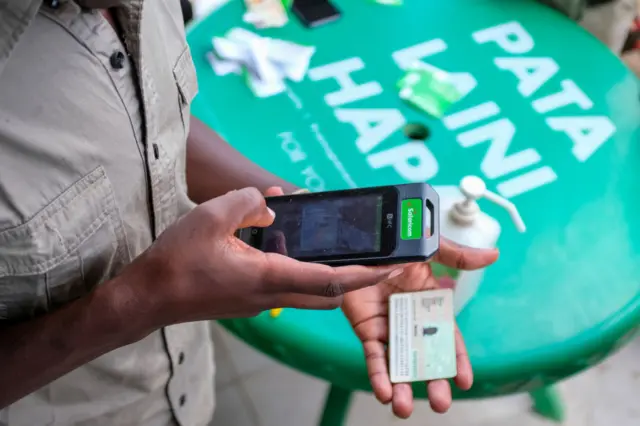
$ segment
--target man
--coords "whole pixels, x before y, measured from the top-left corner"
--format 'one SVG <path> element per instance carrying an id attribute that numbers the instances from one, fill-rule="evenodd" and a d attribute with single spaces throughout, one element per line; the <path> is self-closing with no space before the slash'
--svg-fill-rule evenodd
<path id="1" fill-rule="evenodd" d="M 637 0 L 589 0 L 583 17 L 580 23 L 584 28 L 588 30 L 611 49 L 617 56 L 623 52 L 623 48 L 632 28 L 633 21 L 637 14 L 638 10 L 638 5 Z"/>
<path id="2" fill-rule="evenodd" d="M 233 237 L 234 230 L 247 226 L 268 226 L 274 218 L 258 189 L 272 195 L 297 189 L 248 161 L 197 120 L 190 117 L 189 105 L 197 91 L 194 67 L 186 44 L 179 0 L 46 0 L 0 0 L 0 384 L 0 425 L 207 425 L 214 409 L 212 349 L 207 320 L 254 315 L 272 307 L 330 309 L 342 306 L 364 346 L 371 382 L 377 397 L 402 418 L 410 415 L 413 403 L 410 385 L 390 383 L 385 361 L 387 299 L 390 293 L 437 287 L 427 263 L 400 268 L 331 267 L 297 262 L 281 255 L 259 253 Z M 461 248 L 444 241 L 437 261 L 461 268 L 478 268 L 494 262 L 498 252 Z M 452 400 L 447 380 L 428 383 L 433 409 L 445 412 Z M 458 335 L 459 387 L 470 388 L 473 376 L 461 339 Z"/>
<path id="3" fill-rule="evenodd" d="M 180 0 L 182 12 L 183 20 L 185 24 L 185 25 L 191 22 L 193 18 L 193 7 L 190 0 Z"/>
<path id="4" fill-rule="evenodd" d="M 579 21 L 581 25 L 605 44 L 616 54 L 620 54 L 631 29 L 633 21 L 638 11 L 638 5 L 637 0 L 538 0 L 561 11 L 574 20 Z"/>
<path id="5" fill-rule="evenodd" d="M 623 46 L 623 53 L 627 53 L 640 50 L 640 16 L 636 16 L 632 25 L 631 30 Z"/>

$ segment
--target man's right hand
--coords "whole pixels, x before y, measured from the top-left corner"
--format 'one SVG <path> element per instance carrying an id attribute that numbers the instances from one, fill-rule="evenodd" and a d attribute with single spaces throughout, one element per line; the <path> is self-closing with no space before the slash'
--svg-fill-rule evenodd
<path id="1" fill-rule="evenodd" d="M 123 275 L 133 275 L 134 279 L 128 280 L 139 301 L 146 300 L 150 303 L 147 310 L 154 322 L 151 326 L 158 327 L 181 322 L 236 317 L 252 316 L 270 308 L 289 307 L 316 309 L 331 309 L 340 307 L 344 293 L 373 285 L 385 279 L 398 266 L 378 267 L 350 266 L 335 268 L 324 265 L 300 262 L 277 253 L 265 253 L 249 246 L 234 236 L 235 230 L 252 226 L 265 227 L 273 224 L 274 214 L 267 206 L 264 198 L 257 189 L 247 188 L 232 192 L 199 205 L 163 233 L 150 249 L 132 263 Z"/>
<path id="2" fill-rule="evenodd" d="M 74 369 L 107 352 L 134 342 L 161 327 L 191 321 L 250 316 L 275 307 L 329 309 L 341 306 L 343 293 L 375 284 L 385 279 L 397 267 L 373 268 L 354 266 L 337 268 L 316 264 L 303 263 L 279 254 L 261 252 L 245 244 L 234 236 L 236 229 L 253 226 L 269 226 L 273 221 L 273 215 L 267 208 L 264 197 L 255 189 L 245 189 L 229 193 L 201 204 L 168 228 L 151 247 L 113 279 L 100 285 L 89 295 L 69 303 L 56 311 L 13 326 L 0 328 L 0 377 L 13 386 L 0 387 L 0 409 Z"/>

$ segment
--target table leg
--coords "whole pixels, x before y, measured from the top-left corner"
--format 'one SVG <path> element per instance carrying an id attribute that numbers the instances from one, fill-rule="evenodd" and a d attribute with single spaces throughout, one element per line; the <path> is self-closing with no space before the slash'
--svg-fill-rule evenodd
<path id="1" fill-rule="evenodd" d="M 346 416 L 350 404 L 352 393 L 351 391 L 332 385 L 329 390 L 326 397 L 322 417 L 318 426 L 342 426 L 346 425 Z"/>
<path id="2" fill-rule="evenodd" d="M 542 416 L 559 423 L 564 420 L 565 414 L 564 405 L 560 394 L 556 387 L 552 386 L 547 386 L 531 392 L 530 395 L 533 401 L 533 410 Z"/>

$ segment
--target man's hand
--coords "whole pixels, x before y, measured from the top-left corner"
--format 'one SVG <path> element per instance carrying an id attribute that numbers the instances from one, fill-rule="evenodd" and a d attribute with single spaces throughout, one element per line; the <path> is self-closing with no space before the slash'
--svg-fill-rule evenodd
<path id="1" fill-rule="evenodd" d="M 408 418 L 413 410 L 413 397 L 411 384 L 391 384 L 387 364 L 386 347 L 389 337 L 388 301 L 390 295 L 395 293 L 414 292 L 445 287 L 452 287 L 452 282 L 439 281 L 432 275 L 431 266 L 427 263 L 408 264 L 401 270 L 394 271 L 392 277 L 374 286 L 356 291 L 344 298 L 343 310 L 363 345 L 371 385 L 377 399 L 384 404 L 391 403 L 394 414 L 402 418 Z M 477 269 L 492 264 L 498 257 L 498 250 L 482 250 L 459 246 L 443 238 L 440 244 L 440 250 L 433 260 L 447 266 L 465 270 Z M 467 390 L 471 387 L 473 380 L 473 372 L 460 331 L 456 326 L 457 377 L 453 380 L 460 389 Z M 447 412 L 452 402 L 451 389 L 448 380 L 435 380 L 427 383 L 429 400 L 433 410 L 440 413 Z"/>
<path id="2" fill-rule="evenodd" d="M 13 325 L 0 324 L 0 378 L 13 386 L 0 386 L 0 409 L 101 355 L 139 340 L 161 327 L 184 322 L 253 315 L 270 308 L 285 307 L 331 309 L 341 306 L 344 293 L 375 284 L 388 277 L 394 268 L 343 267 L 336 268 L 315 264 L 305 264 L 279 254 L 261 252 L 245 244 L 234 236 L 236 229 L 253 226 L 269 226 L 275 215 L 267 208 L 264 198 L 257 189 L 247 188 L 205 202 L 188 213 L 167 229 L 151 247 L 113 279 L 103 283 L 88 295 L 71 302 L 53 312 Z"/>
<path id="3" fill-rule="evenodd" d="M 131 290 L 141 295 L 140 300 L 150 300 L 148 309 L 153 322 L 149 325 L 154 328 L 180 322 L 255 315 L 270 308 L 289 307 L 312 309 L 332 309 L 341 306 L 344 293 L 373 285 L 388 277 L 399 266 L 379 268 L 356 266 L 334 268 L 324 265 L 300 262 L 280 254 L 262 252 L 246 244 L 234 236 L 237 229 L 254 226 L 265 227 L 271 225 L 275 215 L 267 206 L 264 198 L 257 189 L 248 188 L 232 192 L 199 205 L 164 232 L 151 248 L 131 265 L 129 273 L 141 278 L 140 284 L 131 286 Z"/>
<path id="4" fill-rule="evenodd" d="M 352 292 L 344 296 L 343 310 L 363 345 L 372 389 L 378 400 L 385 404 L 391 403 L 394 414 L 402 418 L 408 418 L 413 410 L 413 397 L 411 384 L 391 384 L 389 376 L 385 346 L 388 342 L 388 302 L 390 294 L 408 292 L 414 292 L 445 287 L 453 288 L 453 280 L 449 279 L 436 280 L 432 273 L 430 263 L 407 264 L 403 266 L 398 265 L 386 280 L 375 285 Z M 496 262 L 499 251 L 468 248 L 460 246 L 446 239 L 441 239 L 440 249 L 433 261 L 462 270 L 470 270 L 482 268 Z M 456 386 L 468 391 L 473 381 L 473 372 L 460 331 L 456 325 L 456 346 L 458 375 L 455 379 Z M 435 380 L 427 384 L 430 403 L 434 411 L 442 413 L 448 410 L 452 402 L 451 389 L 448 380 Z M 265 196 L 276 196 L 283 195 L 282 188 L 273 187 L 266 191 Z"/>

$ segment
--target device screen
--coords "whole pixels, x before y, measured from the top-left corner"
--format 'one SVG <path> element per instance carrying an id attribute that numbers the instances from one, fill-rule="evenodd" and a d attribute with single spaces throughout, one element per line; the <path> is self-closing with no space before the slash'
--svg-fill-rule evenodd
<path id="1" fill-rule="evenodd" d="M 268 199 L 267 204 L 277 214 L 273 225 L 263 230 L 259 247 L 262 251 L 276 252 L 300 259 L 355 256 L 380 253 L 389 243 L 384 244 L 385 237 L 387 225 L 382 222 L 386 215 L 385 211 L 392 209 L 382 193 L 370 193 L 343 197 L 288 197 Z"/>
<path id="2" fill-rule="evenodd" d="M 306 27 L 316 27 L 328 23 L 337 19 L 340 17 L 340 13 L 334 5 L 325 0 L 294 0 L 293 10 Z"/>

